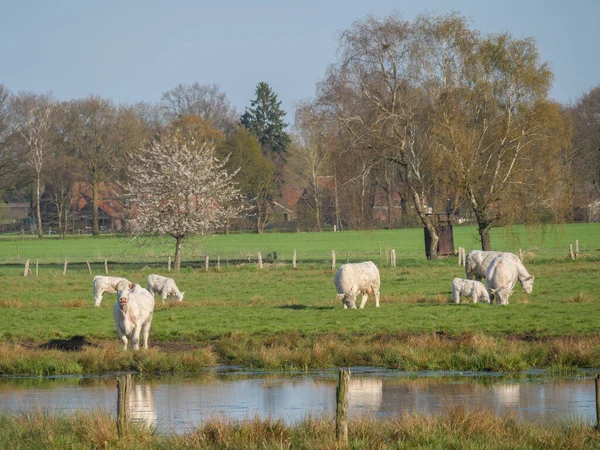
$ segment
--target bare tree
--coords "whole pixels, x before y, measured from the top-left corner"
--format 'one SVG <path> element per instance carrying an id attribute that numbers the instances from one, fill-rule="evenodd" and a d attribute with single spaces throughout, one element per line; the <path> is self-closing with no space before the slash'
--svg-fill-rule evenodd
<path id="1" fill-rule="evenodd" d="M 42 185 L 42 172 L 47 156 L 52 150 L 51 118 L 55 103 L 50 95 L 38 95 L 30 93 L 20 93 L 13 101 L 13 115 L 16 122 L 16 127 L 23 143 L 27 162 L 33 169 L 35 174 L 35 200 L 37 220 L 37 230 L 39 239 L 43 237 L 43 229 L 40 204 Z"/>
<path id="2" fill-rule="evenodd" d="M 163 93 L 161 101 L 161 105 L 165 111 L 165 115 L 169 121 L 180 119 L 184 116 L 198 116 L 209 124 L 222 132 L 227 134 L 234 130 L 237 124 L 238 118 L 238 114 L 231 105 L 225 93 L 220 92 L 218 84 L 201 84 L 197 82 L 190 84 L 179 84 L 172 89 Z"/>
<path id="3" fill-rule="evenodd" d="M 19 178 L 20 166 L 20 154 L 14 144 L 15 130 L 15 125 L 11 114 L 12 100 L 12 94 L 0 83 L 0 192 L 15 186 L 15 181 Z"/>
<path id="4" fill-rule="evenodd" d="M 232 180 L 236 173 L 228 173 L 224 168 L 226 161 L 220 161 L 215 158 L 213 148 L 207 145 L 190 147 L 175 133 L 169 133 L 151 142 L 138 151 L 128 167 L 129 176 L 126 184 L 124 197 L 130 206 L 133 219 L 132 230 L 136 236 L 169 236 L 176 240 L 175 267 L 178 272 L 181 264 L 184 240 L 191 235 L 210 235 L 225 224 L 226 219 L 237 216 L 241 210 L 241 200 L 239 191 Z"/>
<path id="5" fill-rule="evenodd" d="M 68 229 L 68 225 L 69 215 L 74 194 L 73 191 L 75 183 L 81 179 L 81 165 L 79 160 L 72 156 L 61 150 L 57 149 L 54 153 L 46 166 L 45 182 L 47 191 L 56 211 L 56 216 L 60 238 L 65 239 Z"/>

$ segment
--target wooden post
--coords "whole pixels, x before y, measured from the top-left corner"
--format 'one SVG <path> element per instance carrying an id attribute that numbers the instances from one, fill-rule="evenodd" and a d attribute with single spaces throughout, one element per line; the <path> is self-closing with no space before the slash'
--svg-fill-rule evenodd
<path id="1" fill-rule="evenodd" d="M 258 252 L 258 268 L 260 269 L 264 268 L 263 267 L 262 255 L 261 252 Z"/>
<path id="2" fill-rule="evenodd" d="M 382 252 L 381 245 L 382 244 L 378 243 L 379 253 L 381 256 Z"/>
<path id="3" fill-rule="evenodd" d="M 205 257 L 205 271 L 208 272 L 209 268 L 209 257 L 207 254 Z"/>
<path id="4" fill-rule="evenodd" d="M 66 258 L 64 261 L 63 272 L 63 276 L 66 275 L 67 269 L 67 263 L 68 265 Z"/>
<path id="5" fill-rule="evenodd" d="M 579 245 L 578 240 L 576 240 L 575 253 L 575 258 L 578 259 L 579 255 Z"/>
<path id="6" fill-rule="evenodd" d="M 332 265 L 332 270 L 335 270 L 336 266 L 336 260 L 335 251 L 333 250 L 331 251 Z"/>
<path id="7" fill-rule="evenodd" d="M 519 249 L 519 257 L 521 262 L 523 262 L 523 256 L 522 249 Z"/>
<path id="8" fill-rule="evenodd" d="M 396 266 L 396 253 L 395 249 L 393 249 L 391 250 L 392 254 L 392 260 L 391 258 L 392 263 L 392 267 L 395 268 Z"/>
<path id="9" fill-rule="evenodd" d="M 349 263 L 350 251 L 348 251 L 347 254 L 347 258 L 346 263 Z"/>
<path id="10" fill-rule="evenodd" d="M 168 272 L 172 271 L 171 270 L 171 256 L 169 256 L 168 259 Z"/>
<path id="11" fill-rule="evenodd" d="M 91 267 L 89 261 L 86 260 L 86 262 L 89 274 L 91 275 L 92 274 Z"/>
<path id="12" fill-rule="evenodd" d="M 39 259 L 36 259 L 36 278 L 39 274 Z"/>
<path id="13" fill-rule="evenodd" d="M 595 396 L 596 402 L 595 400 L 597 422 L 596 429 L 600 431 L 600 374 L 597 374 L 595 378 Z"/>
<path id="14" fill-rule="evenodd" d="M 459 247 L 458 250 L 458 265 L 461 266 L 462 264 L 462 247 Z"/>
<path id="15" fill-rule="evenodd" d="M 17 244 L 16 248 L 17 254 L 17 258 L 19 262 L 20 260 L 20 256 L 19 247 Z"/>
<path id="16" fill-rule="evenodd" d="M 292 265 L 295 270 L 296 268 L 296 249 L 295 248 L 293 252 L 293 256 Z"/>
<path id="17" fill-rule="evenodd" d="M 220 271 L 220 255 L 218 255 L 217 258 L 217 271 Z"/>
<path id="18" fill-rule="evenodd" d="M 105 275 L 108 275 L 108 269 L 107 258 L 105 258 L 104 261 Z"/>
<path id="19" fill-rule="evenodd" d="M 573 245 L 571 244 L 569 244 L 569 254 L 572 260 L 576 259 L 575 258 L 573 250 Z"/>
<path id="20" fill-rule="evenodd" d="M 118 436 L 122 437 L 127 433 L 128 425 L 129 401 L 129 396 L 131 385 L 131 374 L 119 376 L 117 383 L 118 394 L 117 405 L 117 424 Z"/>
<path id="21" fill-rule="evenodd" d="M 349 393 L 348 384 L 351 373 L 349 369 L 343 369 L 339 368 L 339 382 L 336 391 L 336 441 L 337 439 L 339 449 L 344 449 L 348 447 L 348 425 L 347 421 L 348 417 L 348 407 Z"/>
<path id="22" fill-rule="evenodd" d="M 30 263 L 30 259 L 27 259 L 25 265 L 24 274 L 25 278 L 30 272 L 30 267 L 29 269 Z"/>

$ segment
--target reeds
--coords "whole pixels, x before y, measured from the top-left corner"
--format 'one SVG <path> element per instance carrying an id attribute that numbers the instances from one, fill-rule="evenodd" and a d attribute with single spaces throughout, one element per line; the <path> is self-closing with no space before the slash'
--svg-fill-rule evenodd
<path id="1" fill-rule="evenodd" d="M 79 412 L 69 416 L 52 414 L 41 410 L 30 413 L 10 414 L 0 412 L 0 445 L 6 448 L 86 449 L 92 448 L 133 449 L 190 449 L 194 448 L 211 449 L 237 448 L 252 449 L 336 449 L 334 420 L 327 417 L 307 417 L 300 422 L 289 425 L 280 420 L 269 418 L 240 421 L 218 418 L 206 422 L 184 435 L 164 434 L 132 424 L 126 437 L 118 439 L 114 416 L 103 411 Z M 440 415 L 426 415 L 407 413 L 395 418 L 381 421 L 370 418 L 352 418 L 349 423 L 349 447 L 357 449 L 391 448 L 414 449 L 554 449 L 589 449 L 600 448 L 600 436 L 591 425 L 580 422 L 570 422 L 552 426 L 541 425 L 519 421 L 514 415 L 497 415 L 487 410 L 458 407 L 446 408 Z"/>

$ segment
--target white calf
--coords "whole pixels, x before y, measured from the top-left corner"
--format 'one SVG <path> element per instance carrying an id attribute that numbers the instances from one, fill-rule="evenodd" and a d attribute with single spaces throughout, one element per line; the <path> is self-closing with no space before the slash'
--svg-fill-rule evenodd
<path id="1" fill-rule="evenodd" d="M 101 303 L 103 293 L 105 292 L 109 294 L 116 294 L 115 287 L 119 281 L 126 281 L 128 282 L 125 278 L 119 277 L 101 276 L 99 275 L 94 277 L 93 282 L 93 296 L 95 300 L 94 307 L 99 307 Z"/>
<path id="2" fill-rule="evenodd" d="M 359 308 L 363 309 L 367 301 L 369 293 L 374 293 L 375 299 L 375 306 L 379 308 L 380 288 L 380 275 L 377 267 L 373 262 L 369 262 L 344 264 L 338 269 L 334 278 L 334 283 L 338 293 L 337 298 L 341 299 L 345 309 L 356 309 L 355 301 L 358 294 L 362 294 L 362 300 Z"/>
<path id="3" fill-rule="evenodd" d="M 164 305 L 167 297 L 174 298 L 180 302 L 183 300 L 184 294 L 186 292 L 180 292 L 175 283 L 173 279 L 158 275 L 154 274 L 149 274 L 147 280 L 147 289 L 151 294 L 158 293 L 161 295 L 163 304 Z"/>
<path id="4" fill-rule="evenodd" d="M 512 260 L 520 262 L 520 259 L 515 254 L 508 252 L 485 251 L 473 250 L 466 255 L 465 269 L 467 279 L 474 279 L 480 281 L 486 277 L 486 272 L 493 259 L 499 256 L 503 256 Z"/>
<path id="5" fill-rule="evenodd" d="M 526 269 L 520 261 L 515 261 L 511 258 L 507 258 L 503 256 L 499 256 L 494 259 L 488 268 L 486 274 L 486 283 L 489 294 L 495 296 L 497 304 L 507 305 L 510 296 L 517 281 L 519 281 L 526 293 L 531 293 L 533 287 L 534 277 L 528 273 Z"/>
<path id="6" fill-rule="evenodd" d="M 148 291 L 137 284 L 130 283 L 125 280 L 121 280 L 116 286 L 117 296 L 117 300 L 114 307 L 114 317 L 117 330 L 120 339 L 127 351 L 128 341 L 127 336 L 131 336 L 131 346 L 133 350 L 139 350 L 139 340 L 140 334 L 143 330 L 143 345 L 144 349 L 148 349 L 148 338 L 153 316 L 154 304 L 154 297 Z"/>
<path id="7" fill-rule="evenodd" d="M 458 278 L 454 278 L 452 285 L 452 294 L 453 302 L 456 304 L 460 303 L 460 297 L 463 296 L 472 298 L 473 303 L 480 301 L 487 303 L 490 303 L 489 295 L 484 285 L 478 281 Z"/>

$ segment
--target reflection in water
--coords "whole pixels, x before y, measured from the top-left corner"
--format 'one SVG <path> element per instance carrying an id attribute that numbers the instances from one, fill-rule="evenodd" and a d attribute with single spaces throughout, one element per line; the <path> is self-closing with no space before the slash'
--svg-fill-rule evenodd
<path id="1" fill-rule="evenodd" d="M 358 370 L 353 372 L 349 385 L 351 416 L 371 416 L 381 419 L 391 418 L 405 412 L 437 414 L 446 407 L 458 405 L 489 409 L 501 415 L 512 411 L 519 419 L 547 423 L 554 423 L 577 418 L 593 423 L 595 408 L 594 384 L 592 377 L 560 380 L 528 376 L 518 380 L 505 380 L 499 377 L 480 376 L 444 377 L 419 376 L 410 378 L 400 372 L 362 372 Z M 296 376 L 218 373 L 200 378 L 185 378 L 165 377 L 153 379 L 134 377 L 130 401 L 130 413 L 133 420 L 162 431 L 186 431 L 212 418 L 219 417 L 242 421 L 257 416 L 284 420 L 289 423 L 301 420 L 308 415 L 332 417 L 335 412 L 335 393 L 337 378 L 330 371 Z M 0 410 L 17 411 L 29 410 L 41 407 L 51 411 L 91 410 L 99 407 L 111 412 L 115 412 L 117 394 L 115 378 L 71 378 L 35 379 L 24 378 L 0 379 Z"/>
<path id="2" fill-rule="evenodd" d="M 129 411 L 132 422 L 142 424 L 149 428 L 155 428 L 157 424 L 157 415 L 152 388 L 149 384 L 134 384 L 131 390 L 129 402 Z"/>

